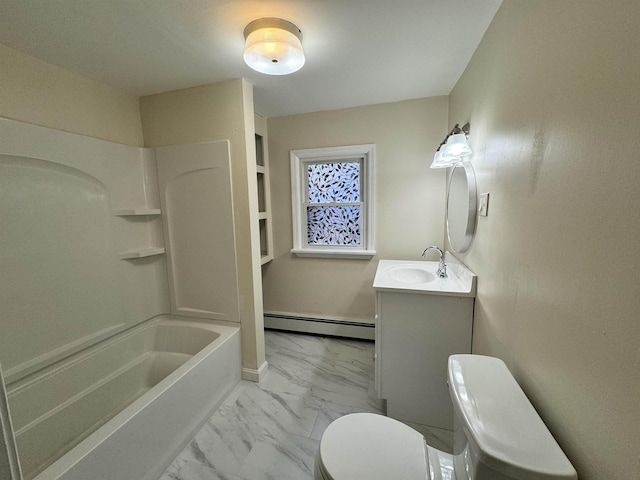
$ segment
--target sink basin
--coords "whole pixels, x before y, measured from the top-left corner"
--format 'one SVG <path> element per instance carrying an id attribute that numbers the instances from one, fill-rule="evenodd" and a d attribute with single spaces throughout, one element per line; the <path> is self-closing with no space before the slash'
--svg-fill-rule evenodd
<path id="1" fill-rule="evenodd" d="M 386 260 L 379 260 L 373 284 L 373 288 L 377 291 L 385 291 L 448 296 L 475 297 L 476 289 L 476 275 L 450 253 L 446 252 L 445 261 L 447 265 L 448 276 L 444 278 L 439 278 L 436 273 L 439 265 L 438 261 Z"/>
<path id="2" fill-rule="evenodd" d="M 394 265 L 387 268 L 387 272 L 390 277 L 395 280 L 403 283 L 412 284 L 427 283 L 436 279 L 436 276 L 432 273 L 424 269 L 408 264 L 402 264 L 398 265 Z"/>

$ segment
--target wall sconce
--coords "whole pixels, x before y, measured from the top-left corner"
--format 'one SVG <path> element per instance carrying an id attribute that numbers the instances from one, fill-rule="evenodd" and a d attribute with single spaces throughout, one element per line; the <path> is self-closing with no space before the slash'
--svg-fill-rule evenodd
<path id="1" fill-rule="evenodd" d="M 443 146 L 440 146 L 434 155 L 434 159 L 430 167 L 430 168 L 434 169 L 441 168 L 447 168 L 454 165 L 458 159 L 444 160 L 442 157 Z"/>
<path id="2" fill-rule="evenodd" d="M 305 64 L 305 58 L 302 46 L 302 34 L 296 25 L 288 21 L 276 18 L 260 18 L 249 23 L 244 30 L 245 46 L 243 57 L 246 64 L 253 69 L 261 73 L 272 75 L 284 75 L 292 73 L 300 69 Z"/>
<path id="3" fill-rule="evenodd" d="M 467 137 L 470 131 L 470 124 L 468 123 L 461 127 L 457 123 L 441 143 L 436 152 L 430 168 L 446 168 L 454 165 L 460 161 L 461 157 L 471 155 L 472 151 L 467 142 Z"/>

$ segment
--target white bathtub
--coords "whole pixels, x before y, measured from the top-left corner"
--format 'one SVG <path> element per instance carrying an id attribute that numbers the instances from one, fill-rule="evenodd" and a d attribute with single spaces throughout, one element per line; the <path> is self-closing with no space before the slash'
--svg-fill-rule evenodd
<path id="1" fill-rule="evenodd" d="M 229 323 L 163 315 L 150 320 L 52 366 L 8 386 L 8 394 L 21 463 L 25 479 L 48 480 L 146 480 L 157 479 L 203 423 L 239 381 L 241 377 L 240 331 L 238 327 Z"/>

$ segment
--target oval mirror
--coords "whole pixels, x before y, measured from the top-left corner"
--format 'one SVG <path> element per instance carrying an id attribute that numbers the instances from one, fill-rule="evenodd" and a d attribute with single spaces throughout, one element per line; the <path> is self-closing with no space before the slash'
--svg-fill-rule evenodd
<path id="1" fill-rule="evenodd" d="M 446 223 L 449 242 L 451 249 L 457 253 L 464 253 L 469 249 L 475 232 L 477 209 L 477 190 L 475 173 L 471 164 L 467 162 L 459 162 L 454 167 L 449 181 L 446 206 Z"/>

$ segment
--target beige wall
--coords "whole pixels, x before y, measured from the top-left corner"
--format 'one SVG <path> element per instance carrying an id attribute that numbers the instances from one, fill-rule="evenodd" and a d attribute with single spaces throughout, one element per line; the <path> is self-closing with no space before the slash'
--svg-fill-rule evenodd
<path id="1" fill-rule="evenodd" d="M 435 147 L 446 134 L 448 100 L 445 96 L 385 104 L 272 118 L 268 119 L 271 192 L 274 228 L 274 260 L 263 267 L 264 309 L 270 311 L 373 321 L 375 305 L 372 284 L 378 258 L 418 259 L 425 246 L 443 243 L 445 174 L 443 170 L 429 170 Z M 292 247 L 290 150 L 370 143 L 376 144 L 376 242 L 377 256 L 370 260 L 299 258 L 289 252 Z"/>
<path id="2" fill-rule="evenodd" d="M 232 144 L 236 233 L 239 253 L 239 286 L 243 294 L 241 300 L 241 317 L 251 325 L 243 324 L 245 368 L 258 368 L 264 360 L 264 348 L 262 338 L 262 302 L 259 276 L 249 272 L 259 272 L 259 263 L 255 266 L 251 250 L 259 251 L 257 231 L 251 231 L 252 222 L 257 224 L 257 213 L 248 207 L 257 203 L 257 192 L 248 188 L 248 165 L 255 157 L 253 139 L 253 101 L 251 85 L 241 79 L 222 84 L 139 98 L 46 63 L 0 44 L 0 116 L 28 123 L 134 146 L 153 146 L 230 139 Z M 141 118 L 141 101 L 144 105 L 145 130 L 144 141 Z"/>
<path id="3" fill-rule="evenodd" d="M 145 144 L 150 147 L 224 140 L 230 141 L 235 236 L 237 257 L 236 261 L 240 296 L 240 319 L 242 327 L 243 368 L 257 370 L 265 362 L 262 308 L 261 276 L 253 272 L 260 272 L 255 156 L 253 99 L 252 86 L 244 80 L 238 79 L 216 84 L 142 97 L 140 101 Z"/>
<path id="4" fill-rule="evenodd" d="M 636 1 L 597 2 L 541 0 L 529 2 L 506 0 L 450 98 L 450 122 L 471 121 L 472 160 L 481 192 L 490 192 L 489 217 L 480 218 L 474 245 L 462 259 L 479 275 L 474 332 L 474 352 L 503 357 L 578 470 L 580 480 L 638 478 L 640 467 L 640 298 L 640 185 L 640 138 L 637 132 L 640 122 L 639 8 Z"/>
<path id="5" fill-rule="evenodd" d="M 138 97 L 99 83 L 46 63 L 0 44 L 0 116 L 33 124 L 134 146 L 142 146 L 143 141 Z"/>

